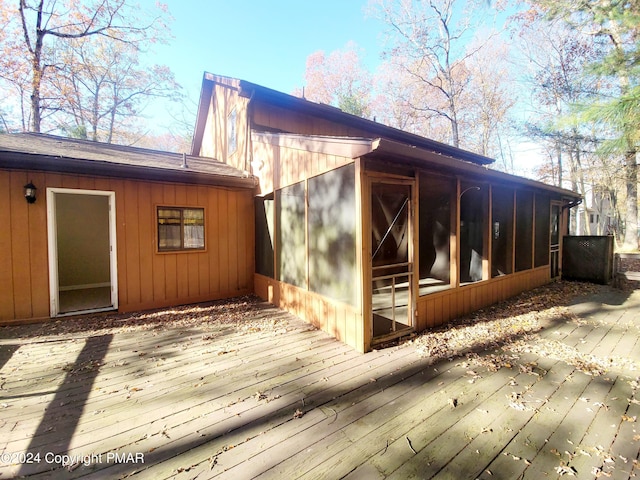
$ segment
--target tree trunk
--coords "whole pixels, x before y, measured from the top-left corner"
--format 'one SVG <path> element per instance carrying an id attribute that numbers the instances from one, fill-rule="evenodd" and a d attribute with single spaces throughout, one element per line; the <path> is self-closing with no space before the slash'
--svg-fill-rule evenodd
<path id="1" fill-rule="evenodd" d="M 450 100 L 450 119 L 452 134 L 452 145 L 457 148 L 459 148 L 459 131 L 457 117 L 456 106 L 452 97 Z"/>
<path id="2" fill-rule="evenodd" d="M 634 150 L 630 150 L 625 155 L 626 193 L 626 215 L 624 241 L 624 247 L 635 250 L 639 248 L 638 239 L 638 171 L 636 160 L 637 152 Z"/>
<path id="3" fill-rule="evenodd" d="M 98 141 L 98 135 L 97 135 L 99 116 L 99 104 L 100 86 L 98 85 L 93 99 L 92 110 L 91 124 L 92 128 L 92 136 L 91 140 L 95 142 Z"/>
<path id="4" fill-rule="evenodd" d="M 26 14 L 24 10 L 26 6 L 25 0 L 20 0 L 19 11 L 21 18 L 23 33 L 23 39 L 31 58 L 32 77 L 31 81 L 30 110 L 30 130 L 39 133 L 41 130 L 41 86 L 45 68 L 42 65 L 42 52 L 45 32 L 42 28 L 44 0 L 39 1 L 36 12 L 35 42 L 32 46 L 27 23 Z"/>
<path id="5" fill-rule="evenodd" d="M 40 99 L 40 93 L 42 73 L 38 67 L 38 61 L 34 58 L 32 65 L 33 70 L 32 91 L 30 98 L 30 110 L 31 120 L 30 131 L 40 133 L 41 129 Z"/>
<path id="6" fill-rule="evenodd" d="M 563 187 L 563 168 L 562 151 L 562 147 L 559 141 L 556 141 L 556 153 L 557 159 L 558 171 L 557 182 L 558 180 L 557 186 L 561 188 Z"/>

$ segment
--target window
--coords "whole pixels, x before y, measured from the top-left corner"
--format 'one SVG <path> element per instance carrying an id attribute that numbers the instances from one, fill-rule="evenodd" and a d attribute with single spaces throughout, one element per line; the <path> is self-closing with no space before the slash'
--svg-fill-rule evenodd
<path id="1" fill-rule="evenodd" d="M 188 250 L 197 249 L 204 249 L 204 208 L 158 207 L 157 211 L 158 231 L 158 251 L 165 251 Z"/>
<path id="2" fill-rule="evenodd" d="M 235 107 L 229 114 L 227 120 L 228 149 L 228 156 L 232 155 L 237 149 L 237 113 Z"/>

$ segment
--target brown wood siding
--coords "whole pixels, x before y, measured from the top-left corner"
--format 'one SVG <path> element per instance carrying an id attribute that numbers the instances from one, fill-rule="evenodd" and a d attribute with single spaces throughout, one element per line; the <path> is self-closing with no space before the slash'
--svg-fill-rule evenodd
<path id="1" fill-rule="evenodd" d="M 313 116 L 304 114 L 287 109 L 258 101 L 252 102 L 252 126 L 257 130 L 279 131 L 299 134 L 353 137 L 370 137 L 371 133 L 363 130 L 336 123 Z"/>
<path id="2" fill-rule="evenodd" d="M 215 84 L 206 119 L 205 128 L 199 155 L 216 159 L 242 170 L 249 170 L 250 166 L 246 164 L 248 141 L 247 117 L 248 99 L 239 96 L 237 89 Z M 228 142 L 228 117 L 235 107 L 236 111 L 236 129 L 237 147 L 235 152 L 230 152 Z"/>
<path id="3" fill-rule="evenodd" d="M 364 324 L 362 316 L 354 307 L 334 301 L 320 295 L 255 273 L 254 278 L 254 289 L 256 294 L 267 301 L 297 316 L 306 322 L 332 335 L 339 340 L 349 345 L 360 352 L 364 352 L 368 347 L 364 342 L 365 337 L 363 328 Z"/>
<path id="4" fill-rule="evenodd" d="M 267 194 L 274 191 L 354 162 L 352 158 L 318 152 L 307 151 L 289 147 L 281 146 L 260 142 L 253 142 L 253 158 L 260 167 L 252 172 L 259 178 L 260 194 Z"/>
<path id="5" fill-rule="evenodd" d="M 50 187 L 111 191 L 115 192 L 119 311 L 131 311 L 211 300 L 253 292 L 254 250 L 253 194 L 252 190 L 153 182 L 36 172 L 2 170 L 0 174 L 0 202 L 5 208 L 0 209 L 0 220 L 5 227 L 0 230 L 0 245 L 4 252 L 0 259 L 0 323 L 49 317 L 48 251 L 46 189 Z M 157 253 L 156 209 L 157 205 L 205 207 L 206 248 L 203 252 Z M 29 206 L 23 196 L 23 186 L 31 180 L 38 187 L 38 200 Z"/>
<path id="6" fill-rule="evenodd" d="M 501 301 L 505 300 L 518 294 L 550 282 L 550 271 L 548 266 L 495 278 L 491 280 L 479 282 L 454 289 L 447 290 L 423 296 L 418 298 L 418 317 L 415 330 L 420 331 L 433 327 L 443 325 L 456 318 Z"/>
<path id="7" fill-rule="evenodd" d="M 313 326 L 329 333 L 339 340 L 362 352 L 367 351 L 370 347 L 371 338 L 366 329 L 370 327 L 370 322 L 365 322 L 361 314 L 353 307 L 333 301 L 314 293 L 255 273 L 254 280 L 254 288 L 257 295 L 267 301 L 294 314 Z M 417 302 L 418 317 L 416 321 L 415 330 L 419 332 L 434 327 L 443 325 L 456 318 L 550 282 L 549 268 L 546 266 L 530 270 L 420 297 Z"/>

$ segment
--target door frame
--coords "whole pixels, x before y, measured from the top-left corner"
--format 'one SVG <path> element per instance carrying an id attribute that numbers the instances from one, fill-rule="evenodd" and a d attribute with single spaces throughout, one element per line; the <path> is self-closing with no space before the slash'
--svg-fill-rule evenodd
<path id="1" fill-rule="evenodd" d="M 369 334 L 371 345 L 386 341 L 409 334 L 416 329 L 416 314 L 417 296 L 415 276 L 415 260 L 417 256 L 417 248 L 415 240 L 416 230 L 416 208 L 417 182 L 416 178 L 390 174 L 385 174 L 378 172 L 367 172 L 367 202 L 368 210 L 367 233 L 369 248 L 367 265 L 368 265 L 367 279 L 368 285 L 366 290 L 368 293 L 366 298 Z M 373 246 L 370 240 L 372 225 L 372 196 L 374 184 L 379 184 L 403 186 L 408 186 L 410 190 L 409 200 L 407 204 L 408 210 L 408 273 L 409 279 L 407 314 L 407 318 L 410 325 L 408 329 L 403 329 L 396 332 L 374 338 L 373 298 L 372 283 L 374 276 L 372 257 L 373 251 Z"/>
<path id="2" fill-rule="evenodd" d="M 117 259 L 116 236 L 116 226 L 115 191 L 90 190 L 48 187 L 46 191 L 47 201 L 47 224 L 48 246 L 50 317 L 60 317 L 79 314 L 114 310 L 118 309 Z M 111 306 L 64 313 L 60 313 L 59 295 L 58 248 L 57 241 L 56 194 L 63 194 L 101 196 L 108 197 L 109 235 L 109 253 L 110 275 Z"/>
<path id="3" fill-rule="evenodd" d="M 552 200 L 550 203 L 549 248 L 549 254 L 550 276 L 551 280 L 557 279 L 561 277 L 562 265 L 562 248 L 563 214 L 562 202 Z M 557 213 L 556 226 L 558 230 L 558 241 L 556 244 L 552 243 L 553 232 L 554 208 L 557 208 L 558 212 Z"/>

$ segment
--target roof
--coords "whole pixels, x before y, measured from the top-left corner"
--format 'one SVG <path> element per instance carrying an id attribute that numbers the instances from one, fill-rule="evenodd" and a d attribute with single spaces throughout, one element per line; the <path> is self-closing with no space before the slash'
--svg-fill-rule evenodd
<path id="1" fill-rule="evenodd" d="M 260 133 L 252 132 L 252 141 L 312 152 L 319 152 L 353 159 L 360 158 L 374 159 L 385 161 L 392 161 L 395 165 L 402 164 L 420 168 L 435 168 L 441 172 L 447 172 L 452 175 L 462 174 L 507 185 L 523 187 L 555 193 L 571 199 L 580 199 L 581 195 L 572 191 L 552 185 L 488 168 L 485 166 L 474 164 L 428 150 L 381 138 L 368 138 L 323 136 L 265 132 Z"/>
<path id="2" fill-rule="evenodd" d="M 357 129 L 362 131 L 364 137 L 379 138 L 387 139 L 452 157 L 461 160 L 481 165 L 487 165 L 493 163 L 493 159 L 430 139 L 344 112 L 333 106 L 312 102 L 306 99 L 287 94 L 243 80 L 220 76 L 205 72 L 202 86 L 199 110 L 194 138 L 194 144 L 201 140 L 209 104 L 213 89 L 213 84 L 218 83 L 238 90 L 239 94 L 248 98 L 310 115 Z"/>
<path id="3" fill-rule="evenodd" d="M 480 165 L 463 162 L 453 158 L 423 149 L 386 139 L 379 138 L 372 141 L 370 151 L 362 156 L 369 158 L 393 158 L 396 162 L 400 160 L 405 163 L 418 166 L 430 165 L 435 166 L 441 171 L 449 171 L 453 174 L 462 174 L 473 175 L 505 184 L 517 184 L 522 186 L 555 193 L 573 199 L 583 198 L 580 194 L 567 189 L 488 168 Z"/>
<path id="4" fill-rule="evenodd" d="M 245 172 L 214 159 L 148 149 L 74 139 L 35 133 L 20 133 L 18 134 L 0 134 L 0 167 L 19 169 L 41 170 L 46 171 L 151 180 L 252 188 L 256 185 L 256 179 Z"/>

